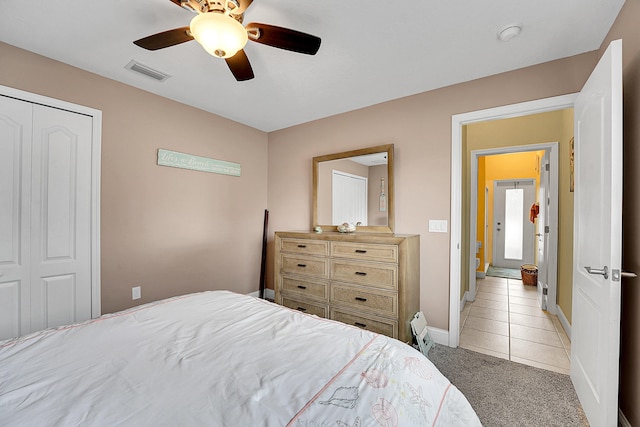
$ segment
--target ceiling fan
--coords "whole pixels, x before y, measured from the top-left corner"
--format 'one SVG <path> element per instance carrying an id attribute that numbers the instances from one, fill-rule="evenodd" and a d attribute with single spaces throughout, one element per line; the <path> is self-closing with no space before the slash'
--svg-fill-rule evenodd
<path id="1" fill-rule="evenodd" d="M 253 70 L 246 54 L 243 49 L 248 40 L 282 49 L 300 53 L 312 55 L 316 54 L 320 46 L 321 38 L 294 30 L 266 24 L 256 23 L 242 24 L 245 10 L 251 5 L 253 0 L 169 0 L 173 3 L 198 14 L 191 21 L 190 25 L 162 32 L 134 41 L 136 45 L 149 50 L 156 50 L 180 44 L 194 39 L 200 43 L 208 53 L 217 57 L 224 58 L 236 80 L 242 81 L 254 78 Z"/>

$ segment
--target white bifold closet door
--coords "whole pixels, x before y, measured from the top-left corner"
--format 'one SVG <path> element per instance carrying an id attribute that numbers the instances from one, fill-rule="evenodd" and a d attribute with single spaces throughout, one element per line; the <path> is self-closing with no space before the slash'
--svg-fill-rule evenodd
<path id="1" fill-rule="evenodd" d="M 0 95 L 0 340 L 91 318 L 91 193 L 92 117 L 15 99 Z"/>

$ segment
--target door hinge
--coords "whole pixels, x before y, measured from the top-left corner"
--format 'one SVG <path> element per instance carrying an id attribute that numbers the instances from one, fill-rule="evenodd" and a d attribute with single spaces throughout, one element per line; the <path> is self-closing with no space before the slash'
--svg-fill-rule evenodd
<path id="1" fill-rule="evenodd" d="M 546 287 L 544 287 L 542 291 L 543 296 L 544 295 L 548 295 L 548 288 Z"/>

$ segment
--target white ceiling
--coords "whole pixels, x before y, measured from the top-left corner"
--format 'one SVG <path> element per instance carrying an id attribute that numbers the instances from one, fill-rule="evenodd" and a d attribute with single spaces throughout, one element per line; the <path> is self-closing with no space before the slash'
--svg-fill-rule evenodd
<path id="1" fill-rule="evenodd" d="M 216 114 L 268 132 L 421 92 L 598 49 L 625 0 L 485 0 L 414 0 L 404 1 L 366 0 L 255 0 L 246 12 L 244 22 L 258 22 L 290 28 L 322 37 L 322 44 L 316 56 L 302 55 L 251 42 L 245 48 L 255 74 L 253 81 L 237 82 L 222 59 L 211 57 L 194 41 L 153 52 L 136 47 L 132 42 L 148 35 L 189 24 L 193 14 L 166 0 L 56 0 L 16 1 L 2 0 L 0 4 L 0 40 L 7 43 L 127 84 Z M 132 59 L 173 76 L 163 82 L 158 82 L 124 68 Z M 497 32 L 511 24 L 523 25 L 520 36 L 508 42 L 498 41 Z"/>

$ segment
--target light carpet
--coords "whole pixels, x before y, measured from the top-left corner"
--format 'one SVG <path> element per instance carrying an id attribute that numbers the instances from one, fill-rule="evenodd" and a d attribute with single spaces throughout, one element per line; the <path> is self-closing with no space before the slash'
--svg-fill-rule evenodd
<path id="1" fill-rule="evenodd" d="M 438 344 L 429 351 L 429 358 L 452 383 L 463 392 L 475 410 L 484 426 L 496 427 L 501 426 L 563 426 L 589 426 L 570 379 L 568 375 L 548 371 L 460 348 L 451 348 Z"/>

